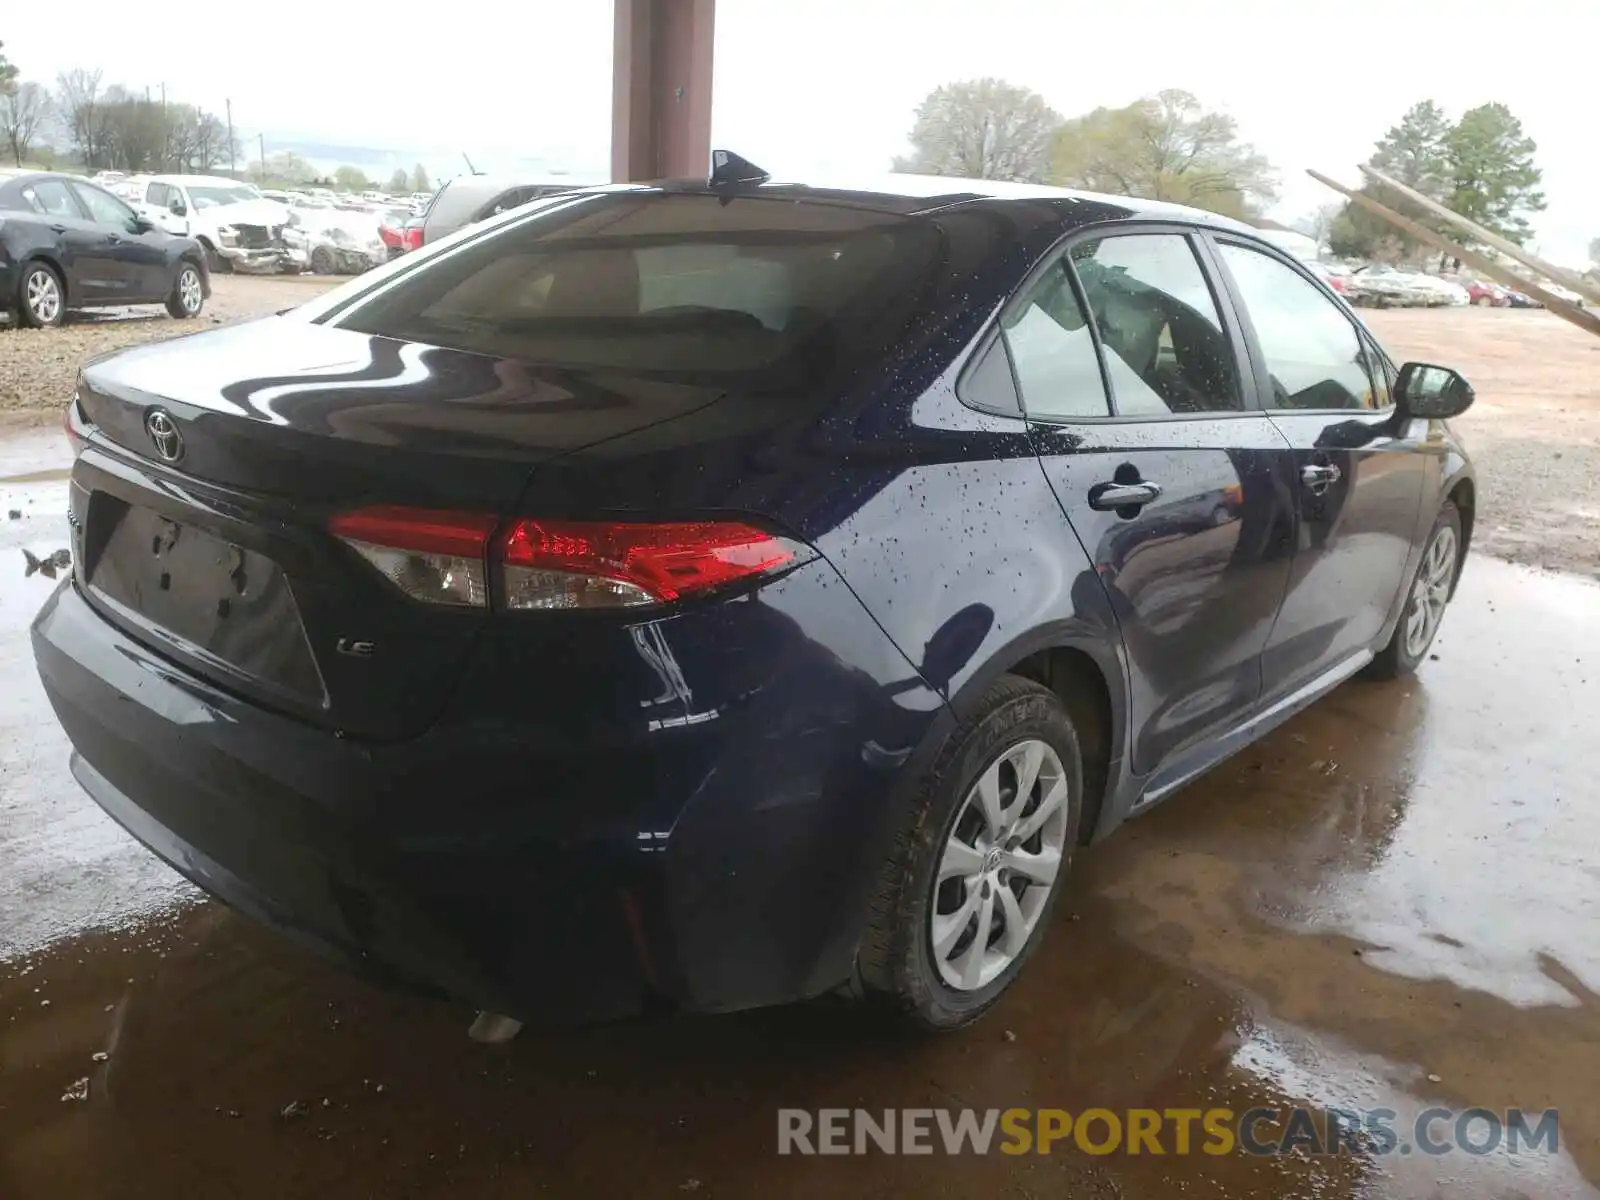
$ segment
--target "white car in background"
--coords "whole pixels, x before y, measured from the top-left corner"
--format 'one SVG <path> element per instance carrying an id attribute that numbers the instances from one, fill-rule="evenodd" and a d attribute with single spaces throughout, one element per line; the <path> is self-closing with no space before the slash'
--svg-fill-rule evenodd
<path id="1" fill-rule="evenodd" d="M 266 198 L 252 185 L 228 178 L 196 175 L 152 175 L 139 177 L 136 205 L 159 227 L 171 234 L 196 238 L 206 250 L 211 272 L 298 273 L 306 268 L 306 254 L 286 243 L 282 234 L 289 223 L 290 209 L 285 205 Z"/>
<path id="2" fill-rule="evenodd" d="M 388 248 L 379 233 L 380 219 L 374 214 L 307 205 L 294 207 L 283 235 L 289 246 L 303 254 L 310 270 L 317 274 L 359 274 L 388 260 Z"/>
<path id="3" fill-rule="evenodd" d="M 1378 307 L 1467 305 L 1471 302 L 1467 290 L 1458 284 L 1422 273 L 1379 263 L 1356 267 L 1350 276 L 1347 294 L 1352 303 Z"/>

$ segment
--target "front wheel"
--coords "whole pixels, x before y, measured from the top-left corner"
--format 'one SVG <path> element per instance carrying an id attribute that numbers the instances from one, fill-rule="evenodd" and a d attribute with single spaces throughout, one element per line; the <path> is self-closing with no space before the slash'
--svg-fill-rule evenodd
<path id="1" fill-rule="evenodd" d="M 860 951 L 862 980 L 869 991 L 888 1000 L 918 1026 L 932 1031 L 958 1028 L 980 1017 L 1010 986 L 1041 939 L 1077 847 L 1084 775 L 1078 737 L 1065 707 L 1053 692 L 1029 680 L 1006 675 L 979 701 L 976 711 L 953 732 L 913 794 L 880 879 Z"/>
<path id="2" fill-rule="evenodd" d="M 182 262 L 175 280 L 173 290 L 166 302 L 167 311 L 174 319 L 190 319 L 198 316 L 202 308 L 204 299 L 203 288 L 198 269 L 192 262 Z"/>
<path id="3" fill-rule="evenodd" d="M 1462 527 L 1459 511 L 1453 502 L 1446 501 L 1442 506 L 1427 540 L 1407 597 L 1405 608 L 1391 638 L 1367 669 L 1368 676 L 1377 679 L 1391 679 L 1412 672 L 1427 654 L 1436 636 L 1453 590 L 1461 559 Z"/>

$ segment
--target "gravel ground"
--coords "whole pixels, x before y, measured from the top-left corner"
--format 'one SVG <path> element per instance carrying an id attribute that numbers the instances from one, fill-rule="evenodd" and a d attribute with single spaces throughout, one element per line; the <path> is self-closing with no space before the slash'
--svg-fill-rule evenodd
<path id="1" fill-rule="evenodd" d="M 128 345 L 174 337 L 234 321 L 265 315 L 301 303 L 341 281 L 318 276 L 288 277 L 221 276 L 213 279 L 213 293 L 199 318 L 188 321 L 172 320 L 161 306 L 142 306 L 69 316 L 68 324 L 56 329 L 34 330 L 0 325 L 0 429 L 58 421 L 61 406 L 71 392 L 80 363 L 89 357 Z"/>
<path id="2" fill-rule="evenodd" d="M 1478 399 L 1468 413 L 1452 422 L 1475 460 L 1480 484 L 1474 550 L 1513 561 L 1600 577 L 1600 340 L 1545 312 L 1533 310 L 1456 308 L 1437 310 L 1378 310 L 1363 315 L 1394 357 L 1441 363 L 1457 368 L 1475 387 Z"/>
<path id="3" fill-rule="evenodd" d="M 1428 310 L 1377 310 L 1363 315 L 1397 360 L 1416 359 L 1454 365 L 1474 384 L 1479 398 L 1473 408 L 1454 424 L 1467 442 L 1478 467 L 1481 489 L 1475 549 L 1512 561 L 1600 576 L 1600 341 L 1547 313 L 1527 310 L 1456 308 Z M 302 302 L 337 283 L 328 279 L 225 276 L 214 280 L 214 294 L 198 322 L 172 321 L 160 307 L 121 311 L 46 331 L 0 329 L 0 428 L 54 423 L 82 359 L 120 346 L 179 335 L 216 324 L 264 315 Z"/>

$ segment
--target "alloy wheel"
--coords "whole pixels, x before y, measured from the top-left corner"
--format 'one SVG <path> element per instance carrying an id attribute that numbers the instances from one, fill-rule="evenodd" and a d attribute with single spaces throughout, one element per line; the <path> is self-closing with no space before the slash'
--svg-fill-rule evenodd
<path id="1" fill-rule="evenodd" d="M 945 984 L 959 991 L 975 991 L 992 982 L 1022 953 L 1045 907 L 1061 868 L 1067 832 L 1069 787 L 1067 773 L 1057 752 L 1044 740 L 1027 739 L 1004 750 L 982 772 L 957 811 L 939 861 L 929 913 L 929 933 L 934 961 Z"/>
<path id="2" fill-rule="evenodd" d="M 1448 601 L 1456 563 L 1456 534 L 1448 525 L 1441 525 L 1426 550 L 1412 589 L 1405 618 L 1404 644 L 1407 655 L 1417 660 L 1426 652 L 1436 633 Z"/>
<path id="3" fill-rule="evenodd" d="M 202 289 L 198 273 L 193 267 L 185 267 L 180 274 L 178 282 L 178 290 L 179 300 L 184 312 L 192 316 L 200 311 L 203 300 Z"/>
<path id="4" fill-rule="evenodd" d="M 61 310 L 61 295 L 59 285 L 54 275 L 48 270 L 40 268 L 30 273 L 25 284 L 25 301 L 33 317 L 41 324 L 54 324 L 59 317 Z"/>

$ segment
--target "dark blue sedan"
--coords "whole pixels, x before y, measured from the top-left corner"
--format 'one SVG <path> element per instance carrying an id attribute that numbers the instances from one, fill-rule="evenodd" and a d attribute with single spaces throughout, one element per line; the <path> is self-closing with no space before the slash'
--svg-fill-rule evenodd
<path id="1" fill-rule="evenodd" d="M 958 1027 L 996 1002 L 1040 941 L 1076 853 L 1359 672 L 1393 677 L 1425 658 L 1455 586 L 1475 522 L 1473 472 L 1445 422 L 1473 399 L 1450 369 L 1393 362 L 1318 277 L 1241 225 L 1191 209 L 1052 189 L 904 177 L 850 191 L 772 184 L 747 169 L 728 179 L 582 190 L 544 199 L 471 227 L 283 315 L 104 357 L 85 369 L 69 411 L 74 568 L 32 628 L 38 666 L 84 787 L 115 819 L 184 874 L 230 904 L 375 974 L 517 1017 L 748 1008 L 843 990 L 897 1007 L 928 1028 Z"/>

